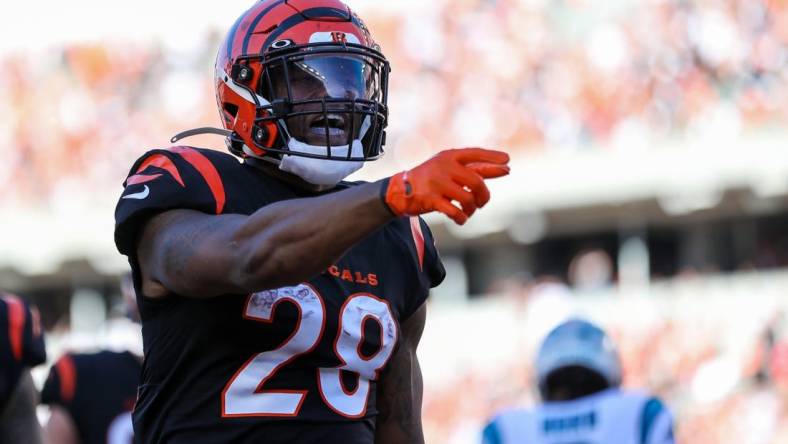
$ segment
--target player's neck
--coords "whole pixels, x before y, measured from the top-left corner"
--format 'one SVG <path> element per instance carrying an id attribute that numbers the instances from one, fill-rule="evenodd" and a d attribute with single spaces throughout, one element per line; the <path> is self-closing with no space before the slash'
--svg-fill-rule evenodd
<path id="1" fill-rule="evenodd" d="M 259 159 L 254 158 L 246 158 L 245 162 L 251 166 L 259 170 L 263 173 L 273 177 L 297 188 L 302 191 L 310 193 L 321 193 L 335 188 L 335 186 L 328 186 L 311 184 L 305 181 L 296 175 L 280 170 L 276 164 Z"/>
<path id="2" fill-rule="evenodd" d="M 547 401 L 552 402 L 562 402 L 571 401 L 597 394 L 609 389 L 609 387 L 601 388 L 580 387 L 562 386 L 564 387 L 559 387 L 553 390 L 548 397 Z"/>

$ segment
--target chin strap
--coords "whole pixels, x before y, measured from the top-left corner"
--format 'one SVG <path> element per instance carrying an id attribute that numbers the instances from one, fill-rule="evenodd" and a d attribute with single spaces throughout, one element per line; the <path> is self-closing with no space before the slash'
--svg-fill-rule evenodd
<path id="1" fill-rule="evenodd" d="M 184 131 L 177 134 L 171 138 L 170 142 L 175 143 L 182 139 L 202 134 L 211 134 L 218 135 L 226 137 L 230 137 L 234 132 L 229 130 L 224 129 L 220 129 L 211 127 L 203 127 Z"/>

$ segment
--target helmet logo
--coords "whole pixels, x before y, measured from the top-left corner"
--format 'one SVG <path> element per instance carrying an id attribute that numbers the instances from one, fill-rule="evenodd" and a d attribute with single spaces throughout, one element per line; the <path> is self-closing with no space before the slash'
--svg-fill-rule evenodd
<path id="1" fill-rule="evenodd" d="M 284 39 L 282 40 L 278 40 L 272 43 L 271 45 L 271 49 L 275 49 L 276 50 L 286 48 L 294 44 L 293 40 L 288 39 Z"/>
<path id="2" fill-rule="evenodd" d="M 355 34 L 338 31 L 331 32 L 317 32 L 311 35 L 309 43 L 332 43 L 345 44 L 349 43 L 354 44 L 361 44 L 360 40 Z"/>
<path id="3" fill-rule="evenodd" d="M 347 42 L 347 37 L 346 33 L 338 31 L 333 31 L 335 32 L 331 32 L 331 36 L 332 40 L 336 43 L 346 44 Z"/>

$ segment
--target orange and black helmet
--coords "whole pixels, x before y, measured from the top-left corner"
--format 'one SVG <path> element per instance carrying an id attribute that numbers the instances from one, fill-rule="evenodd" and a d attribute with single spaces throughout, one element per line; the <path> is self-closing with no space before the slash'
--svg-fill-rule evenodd
<path id="1" fill-rule="evenodd" d="M 338 160 L 364 161 L 376 159 L 382 155 L 388 116 L 387 95 L 389 64 L 361 19 L 339 0 L 261 0 L 241 16 L 232 27 L 218 53 L 215 72 L 215 86 L 218 105 L 230 150 L 236 155 L 275 158 L 287 154 Z M 326 147 L 325 154 L 308 154 L 289 151 L 288 147 L 291 137 L 313 145 Z M 337 149 L 332 156 L 332 147 L 348 146 L 359 141 L 363 147 L 363 158 L 355 151 Z"/>

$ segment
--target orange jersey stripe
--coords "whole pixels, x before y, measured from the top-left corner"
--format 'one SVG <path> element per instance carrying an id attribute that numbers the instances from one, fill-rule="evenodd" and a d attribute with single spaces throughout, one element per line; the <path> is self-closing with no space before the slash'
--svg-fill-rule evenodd
<path id="1" fill-rule="evenodd" d="M 61 398 L 64 402 L 71 402 L 74 396 L 76 387 L 76 372 L 74 363 L 70 355 L 65 355 L 60 358 L 56 364 L 56 369 L 59 377 Z"/>
<path id="2" fill-rule="evenodd" d="M 413 237 L 418 257 L 419 267 L 420 270 L 423 270 L 424 251 L 424 238 L 420 222 L 418 217 L 411 217 L 410 220 L 411 230 Z"/>
<path id="3" fill-rule="evenodd" d="M 23 356 L 23 339 L 25 323 L 25 310 L 24 305 L 21 300 L 13 296 L 7 295 L 2 298 L 8 306 L 8 329 L 9 339 L 13 356 L 17 361 L 21 361 Z"/>
<path id="4" fill-rule="evenodd" d="M 179 173 L 174 163 L 163 154 L 154 154 L 146 159 L 137 170 L 136 173 L 140 173 L 150 166 L 158 167 L 165 170 L 170 173 L 175 180 L 184 188 L 185 186 L 184 182 Z"/>
<path id="5" fill-rule="evenodd" d="M 161 174 L 148 175 L 140 174 L 135 174 L 126 180 L 127 185 L 133 185 L 145 183 L 156 179 L 162 176 Z"/>
<path id="6" fill-rule="evenodd" d="M 193 148 L 183 147 L 174 147 L 171 151 L 178 153 L 198 171 L 207 183 L 211 191 L 216 202 L 216 214 L 221 214 L 224 208 L 226 199 L 224 187 L 220 175 L 215 167 L 208 158 Z"/>

